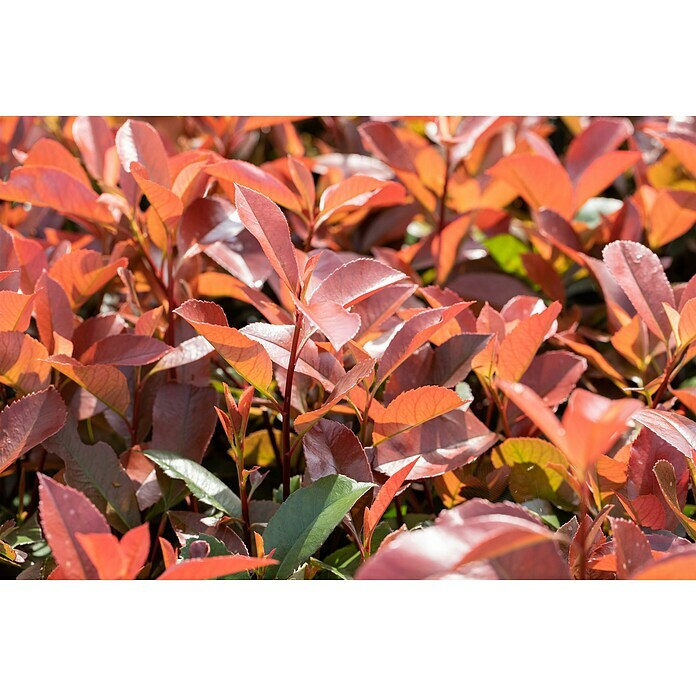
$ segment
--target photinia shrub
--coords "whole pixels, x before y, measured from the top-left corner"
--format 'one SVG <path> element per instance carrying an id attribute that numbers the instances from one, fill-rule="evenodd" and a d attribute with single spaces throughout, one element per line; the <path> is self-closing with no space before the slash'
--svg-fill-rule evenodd
<path id="1" fill-rule="evenodd" d="M 693 119 L 500 117 L 376 118 L 205 117 L 148 119 L 0 117 L 0 571 L 5 578 L 32 579 L 696 579 L 696 274 L 696 126 Z"/>

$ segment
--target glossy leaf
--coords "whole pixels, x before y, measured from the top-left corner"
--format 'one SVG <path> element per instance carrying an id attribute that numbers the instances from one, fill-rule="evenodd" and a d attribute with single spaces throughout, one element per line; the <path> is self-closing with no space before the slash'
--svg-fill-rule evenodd
<path id="1" fill-rule="evenodd" d="M 109 336 L 95 343 L 80 356 L 81 360 L 84 364 L 97 364 L 127 366 L 141 366 L 155 362 L 170 352 L 171 348 L 161 341 L 154 338 L 132 334 L 118 334 L 120 335 Z"/>
<path id="2" fill-rule="evenodd" d="M 267 197 L 243 186 L 235 185 L 236 195 L 235 200 L 240 218 L 248 230 L 258 241 L 276 272 L 291 292 L 297 293 L 299 285 L 299 271 L 287 221 L 278 207 Z"/>
<path id="3" fill-rule="evenodd" d="M 606 246 L 603 252 L 604 261 L 612 275 L 631 301 L 633 305 L 650 330 L 659 338 L 666 340 L 672 331 L 663 303 L 675 308 L 674 295 L 658 257 L 648 249 L 634 242 L 617 241 Z"/>
<path id="4" fill-rule="evenodd" d="M 0 472 L 8 467 L 21 456 L 53 435 L 63 427 L 67 416 L 65 405 L 59 394 L 52 386 L 42 391 L 36 392 L 17 400 L 0 410 Z"/>
<path id="5" fill-rule="evenodd" d="M 359 483 L 340 474 L 335 474 L 320 478 L 308 488 L 301 489 L 291 494 L 271 520 L 263 535 L 264 547 L 267 552 L 274 550 L 273 557 L 279 560 L 280 564 L 277 568 L 269 569 L 268 576 L 280 579 L 287 578 L 322 545 L 329 535 L 358 500 L 373 486 L 369 483 Z"/>
<path id="6" fill-rule="evenodd" d="M 158 580 L 209 580 L 232 574 L 272 567 L 278 562 L 271 558 L 257 558 L 238 555 L 236 556 L 223 556 L 192 559 L 180 562 L 168 568 L 163 574 L 159 576 Z"/>
<path id="7" fill-rule="evenodd" d="M 338 422 L 326 419 L 322 419 L 317 422 L 307 431 L 302 440 L 302 444 L 306 462 L 306 478 L 312 482 L 329 475 L 340 474 L 359 482 L 373 482 L 373 475 L 365 451 L 357 437 L 350 429 Z"/>
<path id="8" fill-rule="evenodd" d="M 120 540 L 110 534 L 93 534 L 76 533 L 76 539 L 96 569 L 99 580 L 134 580 L 147 561 L 150 544 L 149 526 L 145 524 L 127 532 Z"/>
<path id="9" fill-rule="evenodd" d="M 79 542 L 78 534 L 110 534 L 109 525 L 93 504 L 80 492 L 56 482 L 43 474 L 39 474 L 39 511 L 41 526 L 52 553 L 65 579 L 97 579 L 98 571 Z"/>
<path id="10" fill-rule="evenodd" d="M 43 361 L 49 356 L 43 345 L 28 335 L 17 332 L 0 332 L 0 382 L 26 394 L 44 389 L 50 384 L 51 370 L 50 366 Z"/>
<path id="11" fill-rule="evenodd" d="M 216 476 L 199 464 L 176 454 L 171 452 L 151 449 L 144 452 L 146 456 L 158 465 L 167 476 L 183 481 L 196 498 L 231 517 L 241 517 L 241 504 L 238 496 L 234 493 Z"/>
<path id="12" fill-rule="evenodd" d="M 381 549 L 360 568 L 356 576 L 359 580 L 434 579 L 465 577 L 481 578 L 544 579 L 568 579 L 568 571 L 552 534 L 525 510 L 510 503 L 491 504 L 485 501 L 470 501 L 454 509 L 440 513 L 434 525 L 427 528 L 401 534 Z"/>
<path id="13" fill-rule="evenodd" d="M 130 402 L 130 394 L 125 376 L 117 368 L 107 365 L 84 365 L 79 361 L 64 355 L 55 355 L 44 359 L 44 361 L 87 391 L 91 393 L 115 412 L 124 415 Z"/>
<path id="14" fill-rule="evenodd" d="M 195 300 L 189 300 L 174 311 L 184 319 L 217 350 L 224 359 L 251 384 L 263 391 L 267 390 L 272 378 L 271 361 L 267 353 L 259 343 L 248 338 L 238 330 L 228 326 L 226 318 L 221 308 L 214 303 Z"/>
<path id="15" fill-rule="evenodd" d="M 375 445 L 425 423 L 465 405 L 458 394 L 446 388 L 435 386 L 426 386 L 414 390 L 403 392 L 387 405 L 374 420 L 373 441 Z"/>

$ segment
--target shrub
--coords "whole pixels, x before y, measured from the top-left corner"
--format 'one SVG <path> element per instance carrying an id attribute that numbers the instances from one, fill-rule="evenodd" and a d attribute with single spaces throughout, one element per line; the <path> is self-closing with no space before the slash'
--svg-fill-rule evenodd
<path id="1" fill-rule="evenodd" d="M 85 579 L 389 579 L 461 577 L 529 579 L 696 578 L 694 499 L 696 304 L 693 227 L 696 220 L 696 133 L 690 120 L 483 117 L 416 119 L 226 117 L 134 120 L 20 117 L 0 119 L 0 559 L 5 577 Z"/>

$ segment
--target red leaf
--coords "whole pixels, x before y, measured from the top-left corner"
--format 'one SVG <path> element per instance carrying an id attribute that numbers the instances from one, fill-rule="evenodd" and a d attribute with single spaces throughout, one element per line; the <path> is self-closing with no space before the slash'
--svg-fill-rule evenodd
<path id="1" fill-rule="evenodd" d="M 341 474 L 360 482 L 373 482 L 372 471 L 367 459 L 365 451 L 357 437 L 350 429 L 340 423 L 326 419 L 321 419 L 303 436 L 302 443 L 306 461 L 305 477 L 311 482 L 332 474 Z"/>
<path id="2" fill-rule="evenodd" d="M 679 483 L 677 480 L 674 468 L 672 464 L 665 460 L 659 460 L 655 465 L 653 469 L 656 478 L 665 501 L 673 513 L 679 520 L 692 538 L 696 538 L 696 521 L 690 518 L 682 512 L 683 503 L 686 497 L 684 494 L 681 501 L 680 498 Z"/>
<path id="3" fill-rule="evenodd" d="M 141 366 L 155 362 L 171 351 L 171 347 L 154 338 L 132 334 L 121 334 L 113 336 L 109 336 L 95 343 L 81 355 L 81 361 L 85 364 L 99 364 L 129 366 Z"/>
<path id="4" fill-rule="evenodd" d="M 289 228 L 285 217 L 275 203 L 265 196 L 243 186 L 235 185 L 236 195 L 235 200 L 240 218 L 248 230 L 258 241 L 272 265 L 278 275 L 292 293 L 297 293 L 299 289 L 300 278 L 294 247 L 291 240 Z"/>
<path id="5" fill-rule="evenodd" d="M 471 302 L 463 302 L 448 306 L 425 310 L 408 319 L 390 342 L 380 360 L 377 375 L 377 379 L 380 384 L 401 364 L 445 325 L 472 304 Z"/>
<path id="6" fill-rule="evenodd" d="M 47 389 L 31 394 L 15 401 L 4 408 L 0 413 L 0 473 L 25 453 L 59 431 L 64 425 L 67 415 L 65 404 L 58 393 L 52 386 Z"/>
<path id="7" fill-rule="evenodd" d="M 647 248 L 637 243 L 629 241 L 616 241 L 606 246 L 603 251 L 604 261 L 612 275 L 628 297 L 638 313 L 651 331 L 659 338 L 666 341 L 671 333 L 670 323 L 662 303 L 676 308 L 674 295 L 659 258 Z"/>
<path id="8" fill-rule="evenodd" d="M 617 579 L 626 579 L 642 567 L 651 562 L 653 557 L 650 546 L 645 536 L 638 526 L 631 521 L 611 518 L 611 524 L 616 556 L 616 565 Z"/>
<path id="9" fill-rule="evenodd" d="M 272 175 L 250 163 L 240 160 L 227 160 L 208 166 L 205 171 L 219 180 L 231 201 L 235 199 L 235 190 L 234 183 L 252 190 L 267 197 L 278 205 L 300 214 L 302 207 L 296 195 L 284 184 Z"/>
<path id="10" fill-rule="evenodd" d="M 199 387 L 171 382 L 160 387 L 155 398 L 153 410 L 153 419 L 152 448 L 174 452 L 183 457 L 200 463 L 213 435 L 216 423 L 214 407 L 217 403 L 217 395 L 213 387 Z"/>
<path id="11" fill-rule="evenodd" d="M 649 429 L 688 458 L 693 458 L 696 447 L 696 424 L 687 418 L 675 413 L 652 409 L 645 409 L 633 417 L 637 422 Z"/>
<path id="12" fill-rule="evenodd" d="M 316 228 L 339 213 L 344 213 L 357 209 L 368 210 L 372 207 L 397 204 L 405 202 L 404 189 L 400 184 L 380 180 L 365 176 L 355 175 L 329 187 L 324 191 L 320 203 L 321 214 L 315 224 Z"/>
<path id="13" fill-rule="evenodd" d="M 460 408 L 438 417 L 424 424 L 413 428 L 380 443 L 374 448 L 375 454 L 373 469 L 390 476 L 417 456 L 418 460 L 408 479 L 413 480 L 437 476 L 470 463 L 496 443 L 497 436 L 493 433 L 470 412 Z"/>
<path id="14" fill-rule="evenodd" d="M 107 153 L 115 144 L 114 136 L 105 118 L 98 116 L 80 116 L 75 119 L 72 129 L 73 137 L 79 149 L 83 160 L 87 169 L 94 179 L 101 181 L 105 179 L 106 172 L 105 167 L 107 159 Z"/>
<path id="15" fill-rule="evenodd" d="M 74 331 L 74 317 L 69 300 L 61 285 L 51 278 L 45 270 L 37 281 L 34 307 L 36 322 L 41 342 L 52 352 L 54 347 L 53 332 L 67 339 L 71 339 Z"/>
<path id="16" fill-rule="evenodd" d="M 416 464 L 418 459 L 415 459 L 397 471 L 381 486 L 372 506 L 366 509 L 364 517 L 364 535 L 366 539 L 370 539 L 379 522 L 389 507 L 392 501 L 399 491 Z"/>
<path id="17" fill-rule="evenodd" d="M 97 193 L 63 170 L 42 166 L 20 167 L 12 170 L 8 181 L 0 183 L 0 200 L 28 203 L 38 206 L 50 208 L 62 213 L 108 225 L 115 223 L 107 206 L 99 202 Z"/>
<path id="18" fill-rule="evenodd" d="M 309 296 L 310 306 L 328 302 L 332 302 L 347 308 L 359 303 L 383 289 L 397 283 L 401 283 L 409 279 L 404 274 L 376 260 L 364 258 L 354 260 L 342 265 L 327 276 Z"/>
<path id="19" fill-rule="evenodd" d="M 115 138 L 115 143 L 123 169 L 127 172 L 131 172 L 131 165 L 135 162 L 143 166 L 146 170 L 150 179 L 166 189 L 171 189 L 171 178 L 166 151 L 159 134 L 155 128 L 148 123 L 129 119 L 119 129 Z"/>
<path id="20" fill-rule="evenodd" d="M 614 151 L 628 138 L 633 134 L 633 126 L 627 118 L 617 118 L 599 117 L 592 120 L 589 126 L 573 139 L 568 149 L 565 160 L 568 173 L 575 183 L 591 164 L 608 153 Z"/>
<path id="21" fill-rule="evenodd" d="M 675 477 L 679 511 L 683 507 L 688 492 L 689 472 L 685 456 L 647 428 L 642 428 L 632 444 L 628 460 L 626 492 L 636 514 L 638 524 L 645 527 L 674 530 L 678 522 L 677 518 L 671 511 L 660 490 L 660 485 L 653 471 L 658 460 L 667 460 L 679 474 Z"/>
<path id="22" fill-rule="evenodd" d="M 240 332 L 246 337 L 250 337 L 264 348 L 274 363 L 287 370 L 289 363 L 294 325 L 273 325 L 262 323 L 253 323 L 244 327 Z M 316 344 L 311 339 L 307 339 L 297 358 L 295 371 L 317 380 L 325 389 L 333 390 L 337 382 L 345 373 L 339 361 L 327 353 L 320 354 Z M 322 356 L 328 355 L 328 360 L 322 363 Z"/>
<path id="23" fill-rule="evenodd" d="M 110 534 L 109 525 L 93 504 L 80 492 L 58 483 L 39 472 L 39 509 L 41 525 L 53 555 L 66 579 L 98 579 L 98 572 L 77 539 L 77 534 Z"/>
<path id="24" fill-rule="evenodd" d="M 452 510 L 442 511 L 433 526 L 398 535 L 383 546 L 357 570 L 356 579 L 439 579 L 456 577 L 527 579 L 569 579 L 568 568 L 551 533 L 522 507 L 509 503 L 492 504 L 485 501 L 470 501 Z"/>
<path id="25" fill-rule="evenodd" d="M 313 327 L 314 327 L 327 337 L 335 351 L 340 351 L 347 342 L 354 338 L 360 329 L 361 321 L 360 316 L 345 309 L 339 304 L 332 302 L 314 303 L 307 305 L 299 301 L 295 304 Z"/>

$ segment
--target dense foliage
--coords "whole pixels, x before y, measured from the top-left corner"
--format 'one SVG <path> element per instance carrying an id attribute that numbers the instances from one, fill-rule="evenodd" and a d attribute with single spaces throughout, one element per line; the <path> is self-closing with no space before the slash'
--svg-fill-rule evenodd
<path id="1" fill-rule="evenodd" d="M 212 117 L 147 119 L 3 117 L 0 128 L 0 573 L 23 579 L 361 579 L 482 578 L 549 579 L 696 578 L 696 467 L 696 371 L 696 122 L 689 119 L 577 117 L 318 118 Z"/>

